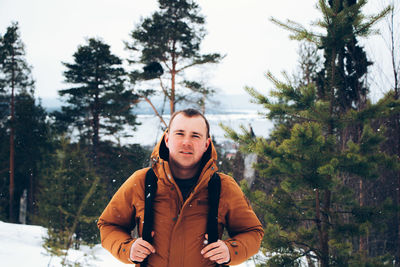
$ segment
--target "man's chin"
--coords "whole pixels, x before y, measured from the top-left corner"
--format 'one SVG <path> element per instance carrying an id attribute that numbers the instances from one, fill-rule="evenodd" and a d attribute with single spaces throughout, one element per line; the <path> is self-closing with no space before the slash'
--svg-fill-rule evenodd
<path id="1" fill-rule="evenodd" d="M 177 165 L 179 168 L 184 169 L 191 169 L 196 168 L 196 164 L 189 163 L 179 162 L 178 161 Z"/>
<path id="2" fill-rule="evenodd" d="M 197 167 L 199 165 L 192 162 L 194 161 L 190 160 L 180 160 L 178 161 L 174 161 L 175 165 L 179 168 L 184 169 L 193 169 Z"/>

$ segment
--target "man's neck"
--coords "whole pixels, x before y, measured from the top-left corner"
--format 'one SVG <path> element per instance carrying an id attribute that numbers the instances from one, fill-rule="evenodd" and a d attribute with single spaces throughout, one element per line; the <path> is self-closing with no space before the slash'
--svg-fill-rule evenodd
<path id="1" fill-rule="evenodd" d="M 172 174 L 174 177 L 182 179 L 189 179 L 194 177 L 197 173 L 199 169 L 200 165 L 201 164 L 197 164 L 197 166 L 193 168 L 188 169 L 182 168 L 178 166 L 172 161 L 170 159 L 169 163 Z"/>

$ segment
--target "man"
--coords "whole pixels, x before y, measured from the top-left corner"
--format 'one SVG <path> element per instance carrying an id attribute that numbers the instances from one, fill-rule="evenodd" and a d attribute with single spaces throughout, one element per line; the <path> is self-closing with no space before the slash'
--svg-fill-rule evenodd
<path id="1" fill-rule="evenodd" d="M 148 267 L 192 267 L 215 266 L 219 264 L 239 264 L 258 252 L 263 235 L 263 228 L 234 179 L 220 172 L 221 188 L 218 212 L 218 231 L 220 239 L 225 226 L 231 237 L 207 245 L 206 227 L 208 210 L 208 193 L 207 188 L 210 178 L 217 170 L 216 162 L 217 156 L 209 134 L 209 123 L 203 115 L 194 109 L 187 109 L 173 114 L 170 120 L 169 127 L 155 148 L 151 156 L 153 169 L 158 179 L 153 209 L 154 214 L 153 239 L 152 245 L 141 238 L 132 238 L 129 231 L 136 226 L 140 237 L 143 229 L 144 207 L 144 190 L 145 178 L 148 168 L 137 171 L 120 187 L 100 217 L 98 223 L 101 235 L 102 245 L 121 261 L 127 263 L 139 263 L 148 258 Z"/>

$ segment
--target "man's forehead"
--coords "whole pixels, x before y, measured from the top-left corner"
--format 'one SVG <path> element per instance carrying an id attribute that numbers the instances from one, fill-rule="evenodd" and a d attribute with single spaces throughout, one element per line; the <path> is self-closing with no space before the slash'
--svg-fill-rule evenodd
<path id="1" fill-rule="evenodd" d="M 173 120 L 170 126 L 170 130 L 173 131 L 186 131 L 200 133 L 203 135 L 206 134 L 207 130 L 206 122 L 204 120 L 201 116 L 194 116 L 190 117 L 186 116 L 183 114 L 178 114 Z"/>

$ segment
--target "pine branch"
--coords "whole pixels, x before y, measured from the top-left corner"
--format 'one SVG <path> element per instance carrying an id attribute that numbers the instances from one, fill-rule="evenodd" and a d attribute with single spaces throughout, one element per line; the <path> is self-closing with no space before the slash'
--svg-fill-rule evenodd
<path id="1" fill-rule="evenodd" d="M 354 34 L 363 36 L 364 35 L 368 34 L 370 28 L 381 19 L 387 15 L 391 10 L 391 6 L 388 6 L 378 14 L 374 16 L 371 16 L 369 21 L 367 23 L 361 24 L 360 23 L 360 27 L 357 29 L 356 29 Z"/>
<path id="2" fill-rule="evenodd" d="M 171 97 L 164 85 L 162 81 L 161 77 L 159 77 L 160 86 L 165 96 L 166 96 L 170 99 Z"/>
<path id="3" fill-rule="evenodd" d="M 306 29 L 300 24 L 296 22 L 289 20 L 285 23 L 278 20 L 272 17 L 271 16 L 270 21 L 279 26 L 295 34 L 291 35 L 290 36 L 291 39 L 300 41 L 301 40 L 306 40 L 313 43 L 318 44 L 321 42 L 319 41 L 323 36 L 320 35 L 309 31 Z"/>
<path id="4" fill-rule="evenodd" d="M 165 66 L 166 66 L 170 73 L 172 70 L 172 68 L 168 65 L 166 60 L 162 60 L 161 62 L 163 62 Z"/>
<path id="5" fill-rule="evenodd" d="M 155 114 L 160 120 L 164 125 L 165 127 L 169 127 L 168 126 L 162 117 L 158 112 L 156 108 L 151 101 L 146 95 L 142 95 L 141 97 L 145 99 L 146 102 L 150 105 L 153 110 Z"/>
<path id="6" fill-rule="evenodd" d="M 225 56 L 226 55 L 222 56 L 220 54 L 214 53 L 216 54 L 211 54 L 203 55 L 202 57 L 195 60 L 191 63 L 181 68 L 176 70 L 176 73 L 179 73 L 188 68 L 198 65 L 200 65 L 208 63 L 219 63 Z"/>

